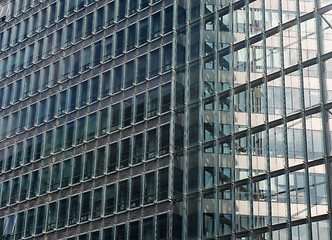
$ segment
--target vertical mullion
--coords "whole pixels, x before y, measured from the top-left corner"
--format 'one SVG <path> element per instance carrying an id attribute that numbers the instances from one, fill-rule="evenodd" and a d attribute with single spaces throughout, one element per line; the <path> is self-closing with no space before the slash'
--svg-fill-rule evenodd
<path id="1" fill-rule="evenodd" d="M 219 85 L 220 80 L 218 51 L 219 49 L 219 42 L 221 42 L 219 35 L 221 31 L 219 31 L 219 12 L 215 10 L 215 9 L 219 9 L 219 1 L 215 1 L 214 12 L 215 33 L 214 46 L 215 64 L 215 81 L 214 112 L 215 110 L 214 117 L 215 122 L 214 127 L 214 145 L 215 143 L 214 152 L 215 163 L 214 165 L 215 185 L 217 186 L 215 192 L 215 203 L 216 201 L 214 212 L 215 210 L 215 235 L 220 237 L 221 233 L 219 232 L 220 218 L 220 209 L 223 209 L 219 205 L 220 201 L 218 195 L 219 194 L 218 187 L 220 185 L 219 180 L 219 168 L 222 167 L 220 159 L 219 145 L 220 133 L 221 118 L 220 117 L 220 99 L 218 93 L 220 92 Z"/>
<path id="2" fill-rule="evenodd" d="M 285 82 L 284 59 L 284 47 L 283 34 L 282 9 L 282 0 L 279 0 L 278 7 L 279 8 L 278 13 L 279 20 L 280 44 L 281 75 L 282 89 L 281 97 L 282 101 L 282 111 L 283 125 L 282 123 L 283 129 L 283 150 L 285 162 L 286 175 L 285 173 L 286 181 L 286 185 L 287 215 L 287 219 L 288 225 L 287 223 L 288 233 L 288 240 L 292 240 L 292 231 L 290 223 L 291 221 L 291 205 L 290 201 L 289 180 L 289 163 L 288 158 L 287 133 L 286 110 L 286 103 Z"/>
<path id="3" fill-rule="evenodd" d="M 266 47 L 267 49 L 266 42 L 266 27 L 265 10 L 266 12 L 265 5 L 265 1 L 262 1 L 262 6 L 261 4 L 262 12 L 262 18 L 263 40 L 263 80 L 264 78 L 263 87 L 264 87 L 263 92 L 265 98 L 264 101 L 265 120 L 267 124 L 269 121 L 269 115 L 268 108 L 269 110 L 268 99 L 268 91 L 267 70 L 267 54 Z M 265 124 L 266 144 L 263 148 L 265 147 L 266 154 L 267 168 L 266 173 L 267 171 L 267 192 L 268 210 L 267 225 L 272 227 L 272 214 L 271 191 L 271 177 L 270 173 L 271 167 L 270 155 L 269 136 L 269 129 L 267 125 Z M 271 239 L 273 238 L 272 228 L 270 227 L 268 229 L 268 238 Z"/>
<path id="4" fill-rule="evenodd" d="M 306 119 L 305 115 L 302 114 L 301 118 L 302 124 L 302 140 L 303 138 L 302 151 L 304 156 L 305 170 L 305 190 L 307 198 L 306 199 L 306 206 L 307 210 L 306 212 L 308 221 L 307 224 L 307 239 L 310 240 L 312 239 L 312 235 L 311 212 L 311 204 L 310 200 L 309 181 L 308 157 L 307 150 L 307 146 L 306 123 Z M 304 84 L 303 69 L 303 65 L 299 64 L 300 89 L 300 106 L 302 111 L 306 110 L 305 109 L 305 101 Z M 302 63 L 302 46 L 301 37 L 302 39 L 301 32 L 301 24 L 298 20 L 297 23 L 297 31 L 298 41 L 297 45 L 298 51 L 298 59 L 300 63 Z M 300 5 L 299 0 L 296 0 L 296 13 L 299 20 L 300 14 Z"/>
<path id="5" fill-rule="evenodd" d="M 230 80 L 231 80 L 230 85 L 230 125 L 232 135 L 231 138 L 231 177 L 232 187 L 231 189 L 232 203 L 231 207 L 232 211 L 232 239 L 235 240 L 235 238 L 234 234 L 236 231 L 236 212 L 235 189 L 235 183 L 234 185 L 235 177 L 235 139 L 234 135 L 235 131 L 235 116 L 234 109 L 235 111 L 234 102 L 234 67 L 234 37 L 233 39 L 234 31 L 234 10 L 233 12 L 234 6 L 232 2 L 231 2 L 229 8 L 230 6 L 230 27 L 231 31 L 230 40 Z"/>
<path id="6" fill-rule="evenodd" d="M 253 193 L 252 170 L 252 160 L 251 141 L 252 137 L 251 136 L 251 105 L 252 101 L 251 101 L 250 72 L 251 71 L 250 66 L 250 53 L 249 30 L 249 21 L 250 17 L 249 10 L 249 0 L 246 0 L 245 6 L 246 8 L 246 19 L 245 26 L 246 48 L 246 58 L 247 56 L 246 63 L 246 89 L 245 87 L 246 95 L 245 107 L 247 110 L 247 128 L 248 130 L 246 134 L 247 142 L 247 150 L 249 165 L 249 184 L 248 188 L 249 196 L 249 229 L 253 229 L 254 228 L 253 219 L 254 221 L 253 202 Z M 249 235 L 249 239 L 254 239 L 254 232 L 250 231 Z"/>
<path id="7" fill-rule="evenodd" d="M 330 149 L 331 143 L 329 125 L 329 112 L 323 109 L 325 108 L 321 108 L 322 125 L 323 137 L 322 141 L 323 149 L 323 156 L 326 170 L 326 182 L 327 198 L 328 212 L 332 212 L 332 191 L 331 186 L 332 180 L 331 173 L 332 169 L 331 162 L 328 157 L 331 155 Z M 315 11 L 314 9 L 316 24 L 316 32 L 318 64 L 319 81 L 320 93 L 320 102 L 323 106 L 326 102 L 326 80 L 323 75 L 325 68 L 325 63 L 321 60 L 322 50 L 322 27 L 321 18 L 318 12 L 320 7 L 320 0 L 314 0 L 315 7 Z M 330 215 L 329 222 L 329 238 L 332 239 L 332 220 Z"/>

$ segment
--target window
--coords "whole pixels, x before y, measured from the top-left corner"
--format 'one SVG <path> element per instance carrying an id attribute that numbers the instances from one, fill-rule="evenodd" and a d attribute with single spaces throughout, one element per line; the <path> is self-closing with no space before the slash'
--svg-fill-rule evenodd
<path id="1" fill-rule="evenodd" d="M 41 156 L 42 152 L 43 135 L 44 134 L 39 134 L 39 135 L 35 137 L 35 145 L 34 156 L 34 160 L 39 160 Z"/>
<path id="2" fill-rule="evenodd" d="M 21 212 L 17 214 L 17 219 L 15 233 L 16 233 L 15 235 L 15 239 L 21 239 L 24 233 L 23 232 L 24 228 L 25 212 Z"/>
<path id="3" fill-rule="evenodd" d="M 123 65 L 119 66 L 114 69 L 113 84 L 113 93 L 115 93 L 121 90 L 122 86 L 122 73 L 123 75 L 122 70 L 122 66 Z"/>
<path id="4" fill-rule="evenodd" d="M 57 228 L 62 228 L 68 224 L 67 217 L 68 219 L 68 216 L 69 200 L 70 199 L 67 198 L 60 200 L 59 203 L 58 220 L 58 223 Z"/>
<path id="5" fill-rule="evenodd" d="M 136 97 L 136 117 L 135 122 L 139 122 L 143 120 L 145 116 L 145 93 L 141 94 Z"/>
<path id="6" fill-rule="evenodd" d="M 19 201 L 23 201 L 27 198 L 28 194 L 28 188 L 30 183 L 29 174 L 24 174 L 26 175 L 23 175 L 21 179 L 21 183 L 20 196 Z"/>
<path id="7" fill-rule="evenodd" d="M 92 217 L 93 219 L 97 218 L 101 216 L 102 208 L 102 188 L 98 188 L 100 189 L 95 189 L 94 192 L 93 204 Z"/>
<path id="8" fill-rule="evenodd" d="M 46 218 L 45 213 L 46 213 L 45 209 L 45 205 L 38 207 L 37 212 L 37 214 L 35 234 L 39 234 L 43 232 L 45 228 L 45 216 Z M 27 224 L 28 226 L 28 223 Z"/>
<path id="9" fill-rule="evenodd" d="M 138 5 L 138 0 L 129 0 L 128 14 L 130 15 L 136 12 Z"/>
<path id="10" fill-rule="evenodd" d="M 148 218 L 143 220 L 143 235 L 142 239 L 147 240 L 153 240 L 154 238 L 154 220 L 153 222 L 154 218 L 152 217 Z"/>
<path id="11" fill-rule="evenodd" d="M 99 96 L 99 76 L 96 76 L 91 79 L 90 96 L 90 103 L 92 103 L 98 100 Z"/>
<path id="12" fill-rule="evenodd" d="M 85 33 L 85 37 L 88 37 L 92 35 L 93 23 L 93 13 L 91 13 L 87 15 L 85 19 L 85 27 L 86 25 Z"/>
<path id="13" fill-rule="evenodd" d="M 169 151 L 169 126 L 168 124 L 163 126 L 160 129 L 160 135 L 161 133 L 160 140 L 160 155 L 167 154 Z"/>
<path id="14" fill-rule="evenodd" d="M 89 89 L 88 84 L 89 86 L 89 81 L 88 80 L 84 81 L 84 82 L 80 84 L 80 96 L 79 107 L 82 107 L 88 103 L 88 93 Z"/>
<path id="15" fill-rule="evenodd" d="M 60 180 L 61 172 L 61 167 L 60 163 L 59 163 L 52 165 L 52 174 L 51 185 L 51 189 L 49 190 L 53 191 L 56 190 L 60 187 L 60 183 L 61 179 Z"/>
<path id="16" fill-rule="evenodd" d="M 90 114 L 88 118 L 88 122 L 87 139 L 88 141 L 92 139 L 96 136 L 97 130 L 97 113 L 92 113 L 94 114 Z"/>
<path id="17" fill-rule="evenodd" d="M 110 70 L 108 71 L 103 73 L 101 79 L 102 77 L 101 82 L 101 98 L 107 97 L 110 92 L 111 76 L 111 72 Z"/>
<path id="18" fill-rule="evenodd" d="M 89 70 L 92 65 L 92 60 L 91 45 L 87 47 L 83 50 L 83 59 L 82 68 L 82 72 Z"/>
<path id="19" fill-rule="evenodd" d="M 150 117 L 156 116 L 158 112 L 158 108 L 159 104 L 158 103 L 159 97 L 159 93 L 158 88 L 156 88 L 154 89 L 149 91 L 148 106 L 147 115 L 148 119 Z"/>
<path id="20" fill-rule="evenodd" d="M 80 182 L 82 178 L 83 166 L 83 155 L 79 155 L 79 156 L 74 157 L 73 162 L 73 176 L 72 183 L 75 184 Z"/>
<path id="21" fill-rule="evenodd" d="M 130 125 L 132 121 L 132 100 L 131 98 L 129 99 L 124 101 L 123 104 L 123 127 L 126 127 Z"/>
<path id="22" fill-rule="evenodd" d="M 127 239 L 127 233 L 126 224 L 121 224 L 123 225 L 116 226 L 116 233 L 115 238 L 116 240 L 120 240 Z"/>
<path id="23" fill-rule="evenodd" d="M 102 148 L 97 149 L 96 166 L 95 175 L 97 177 L 103 175 L 105 173 L 105 169 L 106 153 L 106 147 L 102 147 Z"/>
<path id="24" fill-rule="evenodd" d="M 97 32 L 103 28 L 104 26 L 105 16 L 104 11 L 105 13 L 104 9 L 106 8 L 102 7 L 98 9 L 97 12 L 97 16 L 96 31 Z"/>
<path id="25" fill-rule="evenodd" d="M 76 0 L 69 0 L 68 11 L 68 15 L 72 14 L 72 12 L 73 14 L 76 6 Z"/>
<path id="26" fill-rule="evenodd" d="M 66 112 L 67 96 L 67 92 L 69 91 L 65 90 L 61 92 L 60 91 L 59 97 L 58 112 L 58 116 L 60 116 Z"/>
<path id="27" fill-rule="evenodd" d="M 50 174 L 50 168 L 48 167 L 46 167 L 41 170 L 42 174 L 41 172 L 40 188 L 40 192 L 39 192 L 41 195 L 45 193 L 49 190 Z"/>
<path id="28" fill-rule="evenodd" d="M 94 174 L 94 151 L 91 151 L 85 154 L 84 174 L 84 180 L 88 180 L 91 179 Z"/>
<path id="29" fill-rule="evenodd" d="M 118 161 L 118 144 L 117 142 L 112 144 L 109 147 L 109 154 L 108 161 L 107 172 L 111 172 L 116 170 L 117 165 Z"/>
<path id="30" fill-rule="evenodd" d="M 133 221 L 135 222 L 130 222 L 129 225 L 129 239 L 139 239 L 140 233 L 140 228 L 141 230 L 140 226 L 139 221 Z"/>
<path id="31" fill-rule="evenodd" d="M 10 204 L 13 204 L 17 202 L 18 198 L 19 182 L 19 178 L 17 177 L 12 180 L 11 189 L 10 200 Z"/>
<path id="32" fill-rule="evenodd" d="M 10 181 L 7 181 L 2 184 L 2 192 L 0 206 L 3 207 L 7 205 L 9 200 L 10 185 Z"/>
<path id="33" fill-rule="evenodd" d="M 169 45 L 164 46 L 163 51 L 163 66 L 162 68 L 163 72 L 170 70 L 172 66 L 172 44 L 167 44 Z"/>
<path id="34" fill-rule="evenodd" d="M 23 157 L 24 159 L 23 150 L 23 142 L 19 142 L 21 143 L 17 143 L 16 148 L 16 153 L 14 165 L 14 168 L 21 166 L 23 163 Z M 2 167 L 3 166 L 0 166 L 0 170 Z M 27 150 L 28 152 L 28 149 Z"/>
<path id="35" fill-rule="evenodd" d="M 75 42 L 77 42 L 81 40 L 82 39 L 83 23 L 83 18 L 81 18 L 77 20 L 75 26 L 76 31 L 75 32 Z"/>
<path id="36" fill-rule="evenodd" d="M 99 136 L 101 136 L 107 133 L 108 119 L 109 118 L 108 115 L 108 108 L 106 108 L 100 111 L 99 128 Z"/>
<path id="37" fill-rule="evenodd" d="M 72 170 L 72 160 L 70 159 L 63 161 L 62 167 L 61 184 L 61 188 L 67 187 L 71 182 Z"/>
<path id="38" fill-rule="evenodd" d="M 117 211 L 123 211 L 127 209 L 128 207 L 128 180 L 127 180 L 120 182 L 118 185 L 118 204 Z"/>
<path id="39" fill-rule="evenodd" d="M 171 93 L 171 84 L 169 83 L 162 86 L 162 88 L 161 109 L 161 113 L 166 112 L 170 110 Z"/>
<path id="40" fill-rule="evenodd" d="M 105 44 L 104 51 L 104 61 L 106 61 L 110 59 L 111 59 L 112 55 L 113 45 L 113 35 L 111 35 L 105 38 L 105 41 L 104 46 Z"/>
<path id="41" fill-rule="evenodd" d="M 74 122 L 71 122 L 67 124 L 66 133 L 65 147 L 66 149 L 71 148 L 74 143 L 74 139 L 75 129 Z"/>
<path id="42" fill-rule="evenodd" d="M 25 149 L 24 164 L 30 163 L 30 162 L 33 158 L 33 138 L 31 138 L 26 140 Z M 1 166 L 0 168 L 1 170 Z"/>
<path id="43" fill-rule="evenodd" d="M 145 175 L 144 186 L 144 204 L 146 204 L 153 203 L 155 199 L 156 191 L 156 185 L 155 172 L 152 172 Z"/>
<path id="44" fill-rule="evenodd" d="M 159 36 L 161 32 L 161 12 L 159 12 L 157 13 L 153 15 L 152 14 L 152 18 L 151 25 L 152 23 L 151 30 L 151 39 L 153 39 Z"/>
<path id="45" fill-rule="evenodd" d="M 69 105 L 68 108 L 69 112 L 73 111 L 76 107 L 77 91 L 77 85 L 76 85 L 72 87 L 71 86 L 70 91 Z"/>
<path id="46" fill-rule="evenodd" d="M 29 198 L 32 198 L 36 196 L 38 192 L 39 186 L 39 172 L 38 170 L 31 173 L 31 182 L 30 189 Z"/>
<path id="47" fill-rule="evenodd" d="M 82 118 L 81 118 L 77 120 L 76 133 L 76 144 L 82 144 L 85 139 L 85 130 L 86 132 L 85 123 L 85 117 L 84 117 Z"/>
<path id="48" fill-rule="evenodd" d="M 74 23 L 70 23 L 66 28 L 67 29 L 66 34 L 66 43 L 65 41 L 66 46 L 68 46 L 72 43 L 74 35 L 73 36 L 74 32 Z"/>
<path id="49" fill-rule="evenodd" d="M 137 69 L 137 83 L 138 83 L 142 82 L 146 80 L 146 70 L 147 68 L 146 55 L 144 55 L 138 58 Z"/>
<path id="50" fill-rule="evenodd" d="M 48 205 L 48 209 L 47 224 L 46 230 L 49 231 L 54 230 L 56 226 L 57 209 L 57 202 L 53 202 Z"/>
<path id="51" fill-rule="evenodd" d="M 141 176 L 137 176 L 139 177 L 132 178 L 131 185 L 131 194 L 130 196 L 131 200 L 130 207 L 132 208 L 139 207 L 141 202 Z"/>
<path id="52" fill-rule="evenodd" d="M 80 67 L 81 63 L 81 53 L 82 52 L 78 51 L 73 54 L 73 62 L 72 75 L 70 76 L 75 76 L 80 72 L 82 71 Z"/>
<path id="53" fill-rule="evenodd" d="M 167 214 L 157 215 L 157 239 L 167 239 L 168 227 L 168 219 Z"/>
<path id="54" fill-rule="evenodd" d="M 109 215 L 114 213 L 116 204 L 116 200 L 115 195 L 116 197 L 116 192 L 115 185 L 110 185 L 106 187 L 105 196 L 105 215 Z"/>
<path id="55" fill-rule="evenodd" d="M 124 49 L 124 30 L 120 30 L 122 31 L 117 32 L 116 36 L 117 36 L 116 42 L 116 46 L 115 55 L 117 56 L 123 53 Z"/>
<path id="56" fill-rule="evenodd" d="M 123 19 L 124 19 L 125 16 L 126 4 L 127 1 L 120 1 L 122 0 L 118 1 L 118 13 L 117 20 L 120 21 Z"/>
<path id="57" fill-rule="evenodd" d="M 126 139 L 121 141 L 121 153 L 120 164 L 120 168 L 123 168 L 128 166 L 131 155 L 131 143 L 130 138 L 128 138 Z"/>
<path id="58" fill-rule="evenodd" d="M 120 103 L 117 104 L 113 106 L 112 107 L 112 111 L 111 118 L 112 116 L 111 127 L 111 131 L 115 131 L 119 129 L 120 125 L 121 112 L 120 109 Z"/>
<path id="59" fill-rule="evenodd" d="M 158 75 L 158 74 L 160 70 L 160 50 L 158 49 L 151 52 L 150 57 L 150 78 L 154 77 L 154 76 Z"/>
<path id="60" fill-rule="evenodd" d="M 79 195 L 77 195 L 70 198 L 69 218 L 68 224 L 71 225 L 76 224 L 78 222 L 78 218 L 79 212 L 78 213 L 79 207 Z"/>
<path id="61" fill-rule="evenodd" d="M 126 74 L 125 81 L 124 86 L 125 84 L 124 88 L 127 88 L 133 85 L 135 78 L 135 66 L 134 61 L 131 61 L 126 64 Z"/>
<path id="62" fill-rule="evenodd" d="M 156 156 L 157 154 L 157 133 L 156 129 L 154 129 L 147 132 L 147 136 L 146 157 L 148 159 L 150 159 Z"/>
<path id="63" fill-rule="evenodd" d="M 146 7 L 148 7 L 149 1 L 147 0 L 139 0 L 141 1 L 140 8 L 143 9 Z"/>
<path id="64" fill-rule="evenodd" d="M 80 222 L 83 222 L 88 220 L 91 216 L 91 196 L 90 198 L 91 193 L 90 191 L 82 194 L 81 201 L 81 209 Z"/>
<path id="65" fill-rule="evenodd" d="M 93 65 L 96 66 L 100 64 L 101 62 L 102 50 L 101 41 L 98 41 L 98 42 L 94 44 L 94 54 Z"/>
<path id="66" fill-rule="evenodd" d="M 107 9 L 107 15 L 106 24 L 109 26 L 113 24 L 114 20 L 114 2 L 116 1 L 113 1 L 109 3 Z"/>
<path id="67" fill-rule="evenodd" d="M 148 18 L 145 19 L 139 22 L 139 44 L 141 45 L 147 43 L 148 37 Z"/>
<path id="68" fill-rule="evenodd" d="M 144 155 L 144 149 L 143 145 L 144 143 L 143 133 L 142 133 L 135 136 L 134 137 L 134 143 L 133 154 L 133 158 L 132 163 L 134 164 L 142 162 Z"/>
<path id="69" fill-rule="evenodd" d="M 25 108 L 21 110 L 20 115 L 20 120 L 18 130 L 18 132 L 21 132 L 25 130 L 27 126 L 26 127 L 27 121 L 27 109 L 29 108 Z"/>
<path id="70" fill-rule="evenodd" d="M 160 200 L 167 199 L 168 195 L 168 168 L 164 168 L 164 169 L 159 170 L 158 187 L 158 200 Z"/>
<path id="71" fill-rule="evenodd" d="M 53 119 L 55 115 L 56 109 L 55 109 L 57 105 L 56 103 L 57 101 L 57 95 L 55 95 L 51 96 L 48 100 L 48 112 L 47 119 L 48 121 Z"/>

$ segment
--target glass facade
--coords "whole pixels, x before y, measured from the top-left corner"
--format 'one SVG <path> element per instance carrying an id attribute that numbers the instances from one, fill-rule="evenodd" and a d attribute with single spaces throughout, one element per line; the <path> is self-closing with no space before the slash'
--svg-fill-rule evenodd
<path id="1" fill-rule="evenodd" d="M 0 239 L 66 239 L 70 240 L 189 239 L 268 239 L 272 240 L 297 239 L 332 240 L 332 181 L 331 176 L 332 120 L 332 3 L 328 0 L 58 0 L 5 0 L 0 3 Z"/>

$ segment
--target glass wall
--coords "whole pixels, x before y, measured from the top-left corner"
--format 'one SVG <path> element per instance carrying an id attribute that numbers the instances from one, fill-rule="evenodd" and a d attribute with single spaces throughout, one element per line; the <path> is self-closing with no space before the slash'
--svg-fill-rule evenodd
<path id="1" fill-rule="evenodd" d="M 234 1 L 222 0 L 188 1 L 177 1 L 176 12 L 176 61 L 174 134 L 174 165 L 173 194 L 179 202 L 173 202 L 173 239 L 331 239 L 329 210 L 331 186 L 327 184 L 330 180 L 331 134 L 331 118 L 330 109 L 332 88 L 328 69 L 331 65 L 331 4 L 326 1 L 261 1 Z"/>

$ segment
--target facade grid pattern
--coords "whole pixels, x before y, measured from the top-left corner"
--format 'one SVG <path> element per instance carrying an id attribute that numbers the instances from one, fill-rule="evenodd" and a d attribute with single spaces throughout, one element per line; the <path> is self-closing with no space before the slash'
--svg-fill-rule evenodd
<path id="1" fill-rule="evenodd" d="M 3 0 L 0 6 L 0 239 L 68 239 L 72 240 L 131 239 L 226 239 L 235 240 L 332 239 L 332 181 L 331 176 L 332 122 L 332 3 L 328 0 L 98 0 L 37 0 Z"/>

